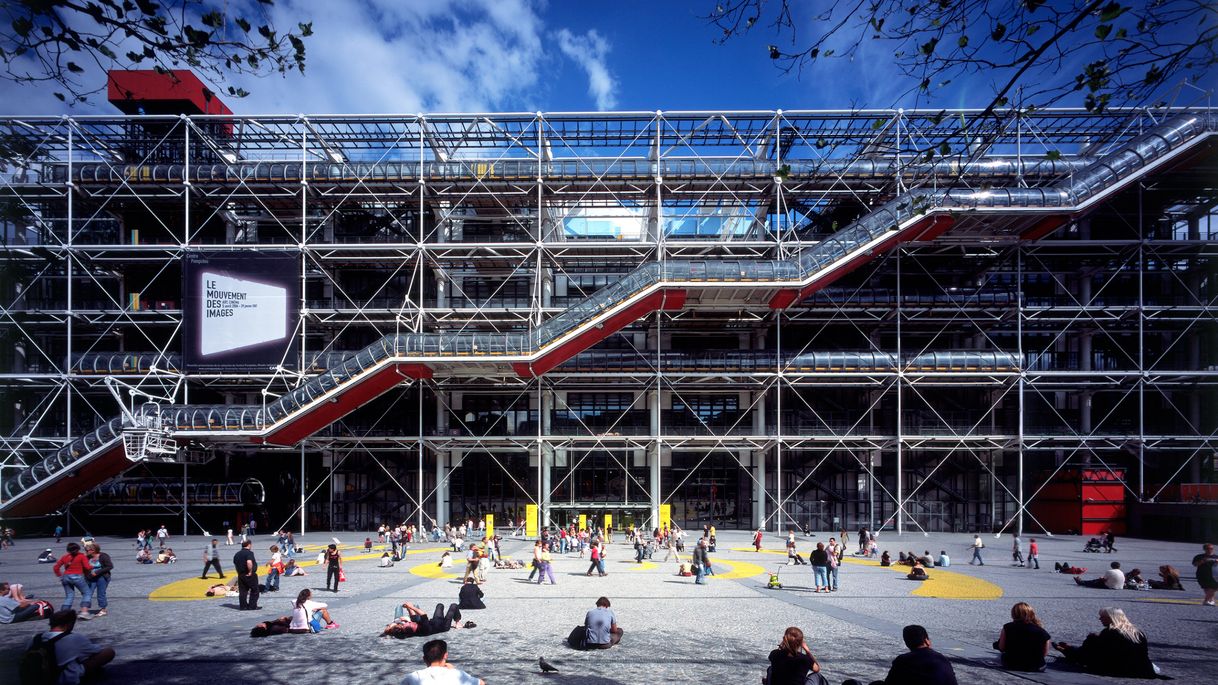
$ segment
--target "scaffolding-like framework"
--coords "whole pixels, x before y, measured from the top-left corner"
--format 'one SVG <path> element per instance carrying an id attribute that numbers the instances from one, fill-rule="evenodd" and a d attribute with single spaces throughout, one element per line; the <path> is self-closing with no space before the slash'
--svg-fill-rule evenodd
<path id="1" fill-rule="evenodd" d="M 131 404 L 169 399 L 167 430 L 197 453 L 196 481 L 262 478 L 278 519 L 340 529 L 396 518 L 429 524 L 491 512 L 514 520 L 532 503 L 554 523 L 579 513 L 616 513 L 618 520 L 654 526 L 664 503 L 682 525 L 830 529 L 864 526 L 902 530 L 1045 530 L 1028 506 L 1058 472 L 1083 465 L 1122 473 L 1131 502 L 1171 499 L 1182 482 L 1213 481 L 1215 446 L 1215 331 L 1214 112 L 1202 108 L 1203 134 L 1107 190 L 1083 209 L 1018 214 L 976 199 L 991 193 L 1022 197 L 1059 187 L 1181 112 L 1044 110 L 981 118 L 973 111 L 546 113 L 405 116 L 0 118 L 0 202 L 5 268 L 0 290 L 0 382 L 10 400 L 1 419 L 0 506 L 60 468 L 45 455 L 66 450 L 62 465 L 99 451 L 125 431 L 109 385 L 120 382 Z M 969 191 L 971 209 L 877 247 L 822 286 L 720 289 L 713 268 L 688 292 L 693 305 L 664 301 L 592 337 L 596 344 L 550 363 L 502 363 L 472 342 L 474 361 L 437 358 L 336 420 L 284 441 L 249 438 L 277 418 L 271 408 L 383 337 L 433 333 L 527 334 L 650 265 L 714 264 L 719 270 L 802 259 L 890 201 L 944 196 Z M 297 257 L 301 297 L 294 355 L 271 368 L 198 374 L 182 369 L 182 264 L 187 255 L 270 252 Z M 80 502 L 95 504 L 123 488 L 113 482 Z M 156 465 L 143 464 L 138 477 L 157 477 Z"/>

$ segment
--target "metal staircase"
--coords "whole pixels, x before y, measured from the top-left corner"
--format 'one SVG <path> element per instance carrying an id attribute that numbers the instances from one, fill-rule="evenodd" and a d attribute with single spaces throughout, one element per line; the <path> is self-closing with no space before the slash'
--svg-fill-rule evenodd
<path id="1" fill-rule="evenodd" d="M 880 206 L 828 238 L 804 248 L 791 260 L 674 260 L 648 263 L 526 333 L 420 333 L 388 335 L 266 405 L 162 406 L 157 422 L 174 438 L 210 441 L 249 441 L 257 444 L 292 445 L 402 382 L 440 376 L 512 373 L 525 378 L 541 376 L 631 323 L 655 311 L 691 309 L 706 305 L 782 309 L 792 306 L 902 242 L 933 240 L 949 230 L 1001 239 L 1034 239 L 1047 235 L 1148 174 L 1181 159 L 1215 133 L 1216 123 L 1211 112 L 1179 115 L 1051 186 L 939 190 L 915 188 Z M 115 419 L 33 464 L 0 485 L 0 515 L 13 516 L 41 515 L 52 511 L 129 467 L 122 440 L 127 421 Z"/>

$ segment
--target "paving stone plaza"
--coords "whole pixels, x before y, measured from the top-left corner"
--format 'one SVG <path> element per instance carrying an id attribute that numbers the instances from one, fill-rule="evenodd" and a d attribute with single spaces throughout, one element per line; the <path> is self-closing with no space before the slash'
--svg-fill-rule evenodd
<path id="1" fill-rule="evenodd" d="M 554 559 L 556 585 L 527 583 L 525 570 L 489 570 L 484 588 L 488 609 L 464 613 L 477 627 L 446 633 L 452 663 L 489 683 L 567 683 L 598 684 L 664 682 L 759 683 L 767 658 L 787 626 L 801 626 L 829 681 L 882 679 L 892 658 L 903 650 L 899 632 L 907 622 L 926 625 L 936 648 L 951 657 L 960 683 L 1093 683 L 1126 681 L 1081 674 L 1057 660 L 1043 674 L 999 671 L 991 644 L 1016 601 L 1030 602 L 1054 639 L 1076 644 L 1099 627 L 1096 614 L 1101 607 L 1120 606 L 1149 637 L 1151 658 L 1169 675 L 1182 683 L 1209 683 L 1218 661 L 1218 609 L 1202 605 L 1190 562 L 1200 545 L 1118 538 L 1115 554 L 1085 554 L 1080 537 L 1039 538 L 1042 570 L 1011 567 L 1009 538 L 986 538 L 985 567 L 967 565 L 969 535 L 880 534 L 880 550 L 949 553 L 951 569 L 931 569 L 927 583 L 905 580 L 903 567 L 883 568 L 871 561 L 846 557 L 837 594 L 813 594 L 810 566 L 787 566 L 781 537 L 766 535 L 763 553 L 753 552 L 747 532 L 721 532 L 713 564 L 717 574 L 704 587 L 677 575 L 674 561 L 635 563 L 632 549 L 618 536 L 608 550 L 606 577 L 585 576 L 589 561 L 573 553 Z M 324 592 L 325 570 L 315 567 L 316 550 L 331 539 L 325 532 L 302 536 L 307 576 L 282 579 L 281 592 L 262 594 L 260 611 L 238 611 L 236 598 L 205 598 L 210 581 L 198 580 L 205 537 L 170 538 L 180 561 L 171 565 L 136 565 L 132 539 L 98 538 L 117 565 L 109 592 L 109 615 L 78 624 L 76 630 L 118 650 L 102 682 L 200 683 L 396 682 L 420 666 L 422 639 L 378 638 L 397 605 L 406 600 L 424 608 L 456 601 L 462 567 L 459 554 L 447 574 L 438 567 L 444 544 L 416 544 L 394 568 L 379 568 L 380 546 L 365 554 L 362 533 L 343 532 L 346 581 L 337 595 Z M 1185 592 L 1084 589 L 1051 569 L 1056 561 L 1089 568 L 1085 577 L 1097 577 L 1114 559 L 1151 577 L 1161 563 L 1182 570 Z M 59 604 L 64 596 L 49 566 L 34 563 L 42 549 L 64 550 L 53 539 L 22 538 L 0 554 L 0 580 L 25 584 L 26 593 Z M 253 640 L 247 633 L 256 622 L 289 614 L 291 601 L 306 586 L 328 604 L 339 629 Z M 609 597 L 625 636 L 620 646 L 607 651 L 578 652 L 563 644 L 567 634 L 602 595 Z M 0 683 L 17 682 L 16 665 L 35 624 L 0 625 Z M 505 556 L 528 560 L 532 542 L 505 538 L 501 546 Z M 263 564 L 273 537 L 258 536 L 253 548 Z M 803 555 L 830 534 L 798 538 Z M 543 656 L 561 672 L 542 676 L 537 659 Z M 230 579 L 233 548 L 222 546 L 222 562 Z M 772 570 L 779 570 L 782 590 L 766 588 Z"/>

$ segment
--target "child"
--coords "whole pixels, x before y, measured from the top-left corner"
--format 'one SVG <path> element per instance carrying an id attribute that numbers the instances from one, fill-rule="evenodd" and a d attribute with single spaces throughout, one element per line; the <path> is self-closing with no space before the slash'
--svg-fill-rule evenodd
<path id="1" fill-rule="evenodd" d="M 386 550 L 383 554 L 380 560 L 379 566 L 382 568 L 392 567 L 394 565 L 394 561 Z"/>
<path id="2" fill-rule="evenodd" d="M 370 552 L 372 548 L 372 541 L 370 537 L 366 537 L 364 544 L 364 548 L 366 552 Z"/>

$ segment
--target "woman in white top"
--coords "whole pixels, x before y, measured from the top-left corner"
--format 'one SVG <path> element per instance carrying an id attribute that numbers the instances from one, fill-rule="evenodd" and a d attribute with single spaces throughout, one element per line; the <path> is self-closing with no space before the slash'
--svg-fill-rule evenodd
<path id="1" fill-rule="evenodd" d="M 300 591 L 293 607 L 291 621 L 288 633 L 307 633 L 311 632 L 310 622 L 316 615 L 320 614 L 320 618 L 325 621 L 325 629 L 331 629 L 339 627 L 337 623 L 333 622 L 327 608 L 327 604 L 311 600 L 312 591 L 306 588 Z"/>

